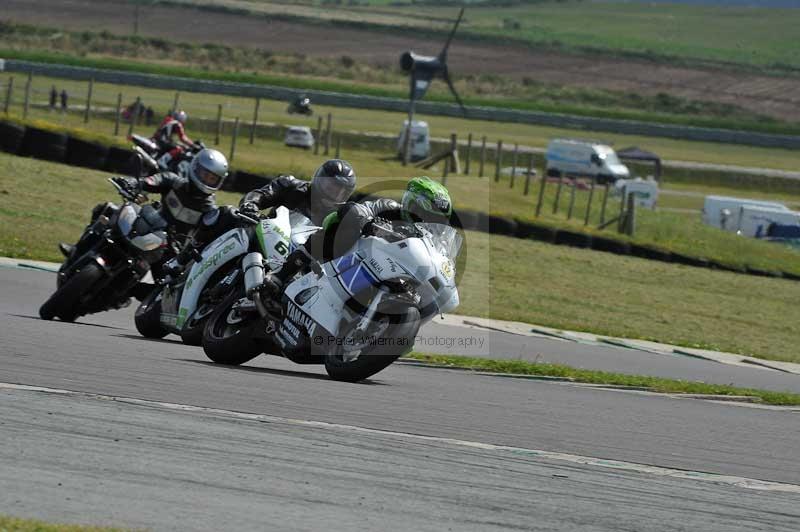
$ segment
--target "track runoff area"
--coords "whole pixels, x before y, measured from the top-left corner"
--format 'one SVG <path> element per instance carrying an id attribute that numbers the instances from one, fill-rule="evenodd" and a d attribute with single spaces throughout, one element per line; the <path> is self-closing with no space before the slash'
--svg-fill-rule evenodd
<path id="1" fill-rule="evenodd" d="M 688 399 L 543 380 L 515 379 L 399 363 L 358 385 L 330 381 L 321 368 L 295 365 L 266 355 L 241 368 L 212 365 L 199 350 L 170 339 L 150 342 L 135 333 L 131 308 L 81 318 L 78 323 L 42 322 L 35 313 L 55 282 L 51 272 L 0 267 L 0 310 L 5 324 L 0 339 L 0 421 L 0 508 L 14 516 L 151 529 L 313 529 L 490 530 L 584 529 L 599 530 L 796 530 L 800 519 L 800 462 L 795 443 L 797 412 L 792 409 Z M 452 332 L 442 328 L 421 333 L 433 337 Z M 514 341 L 494 335 L 485 342 Z"/>

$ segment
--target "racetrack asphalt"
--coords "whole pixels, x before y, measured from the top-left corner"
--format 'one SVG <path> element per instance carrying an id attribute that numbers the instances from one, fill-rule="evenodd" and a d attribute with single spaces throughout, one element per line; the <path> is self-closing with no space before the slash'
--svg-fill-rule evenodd
<path id="1" fill-rule="evenodd" d="M 2 268 L 0 272 L 0 382 L 72 391 L 68 393 L 0 386 L 0 512 L 23 517 L 167 530 L 272 529 L 299 530 L 509 530 L 797 530 L 800 526 L 800 493 L 749 489 L 741 483 L 704 478 L 703 472 L 798 485 L 800 481 L 799 412 L 593 388 L 564 383 L 491 377 L 465 372 L 396 364 L 361 385 L 331 382 L 320 367 L 295 365 L 266 355 L 241 368 L 211 365 L 200 350 L 171 340 L 151 341 L 137 336 L 130 309 L 84 317 L 75 324 L 39 321 L 37 310 L 54 286 L 53 274 Z M 627 469 L 612 460 L 659 466 L 683 474 L 683 478 Z M 572 460 L 537 454 L 537 450 L 602 460 Z M 786 375 L 751 369 L 752 374 Z"/>

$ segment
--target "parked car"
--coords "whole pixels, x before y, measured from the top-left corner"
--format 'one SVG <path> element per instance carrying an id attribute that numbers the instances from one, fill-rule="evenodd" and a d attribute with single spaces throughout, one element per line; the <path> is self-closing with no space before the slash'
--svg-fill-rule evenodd
<path id="1" fill-rule="evenodd" d="M 631 176 L 629 169 L 621 163 L 613 149 L 609 146 L 589 141 L 569 139 L 554 139 L 549 143 L 546 153 L 547 176 L 559 177 L 563 175 L 578 177 L 588 177 L 594 179 L 599 183 L 612 183 L 619 179 L 627 179 Z"/>
<path id="2" fill-rule="evenodd" d="M 310 128 L 302 126 L 293 126 L 288 128 L 285 138 L 285 146 L 298 147 L 306 149 L 311 149 L 314 145 L 315 141 Z"/>

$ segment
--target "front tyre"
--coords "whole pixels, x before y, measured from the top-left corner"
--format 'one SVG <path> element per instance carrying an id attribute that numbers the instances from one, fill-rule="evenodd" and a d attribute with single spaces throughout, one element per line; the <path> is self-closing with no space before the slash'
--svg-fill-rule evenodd
<path id="1" fill-rule="evenodd" d="M 231 291 L 215 309 L 208 319 L 203 330 L 202 347 L 209 359 L 218 364 L 233 365 L 240 365 L 260 355 L 262 350 L 258 342 L 251 337 L 251 329 L 261 321 L 260 315 L 251 313 L 244 314 L 237 312 L 236 303 L 244 297 L 243 287 Z"/>
<path id="2" fill-rule="evenodd" d="M 334 380 L 349 382 L 357 382 L 368 378 L 389 366 L 397 359 L 411 349 L 420 325 L 420 313 L 416 307 L 409 307 L 400 312 L 376 315 L 365 342 L 351 336 L 358 322 L 351 323 L 349 328 L 342 331 L 342 345 L 337 347 L 335 352 L 325 354 L 325 367 L 328 374 Z"/>
<path id="3" fill-rule="evenodd" d="M 80 316 L 86 313 L 81 300 L 86 298 L 92 288 L 104 275 L 103 271 L 97 264 L 89 263 L 62 284 L 40 308 L 39 313 L 41 318 L 45 320 L 52 320 L 55 316 L 66 322 L 72 322 Z"/>
<path id="4" fill-rule="evenodd" d="M 142 301 L 136 310 L 135 315 L 135 325 L 139 333 L 146 338 L 160 339 L 165 337 L 168 333 L 167 329 L 163 327 L 160 320 L 161 316 L 161 306 L 162 288 L 160 287 L 151 291 Z"/>

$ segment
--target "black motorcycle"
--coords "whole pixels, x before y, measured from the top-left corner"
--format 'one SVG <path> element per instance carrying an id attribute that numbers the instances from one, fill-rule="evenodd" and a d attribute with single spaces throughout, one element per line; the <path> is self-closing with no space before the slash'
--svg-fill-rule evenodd
<path id="1" fill-rule="evenodd" d="M 150 175 L 158 172 L 169 171 L 183 176 L 188 170 L 188 166 L 198 152 L 206 148 L 206 145 L 201 141 L 196 141 L 182 152 L 178 157 L 170 159 L 166 164 L 161 158 L 162 151 L 159 145 L 151 139 L 137 134 L 133 134 L 128 138 L 133 144 L 134 155 L 132 161 L 132 165 L 137 164 L 136 158 L 141 161 L 142 174 L 139 176 Z"/>
<path id="2" fill-rule="evenodd" d="M 288 114 L 300 114 L 308 116 L 313 116 L 313 111 L 311 107 L 311 99 L 304 95 L 302 95 L 290 103 L 287 109 Z"/>
<path id="3" fill-rule="evenodd" d="M 147 196 L 130 188 L 123 178 L 113 178 L 109 179 L 125 202 L 120 206 L 108 202 L 94 213 L 95 217 L 60 268 L 57 274 L 57 289 L 39 309 L 41 319 L 50 320 L 57 317 L 64 321 L 71 322 L 83 315 L 126 306 L 129 302 L 131 294 L 153 265 L 162 261 L 175 253 L 174 236 L 170 234 L 166 220 L 160 215 L 158 202 L 146 204 Z"/>

